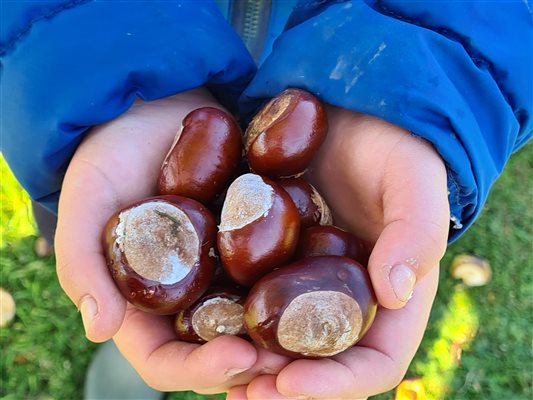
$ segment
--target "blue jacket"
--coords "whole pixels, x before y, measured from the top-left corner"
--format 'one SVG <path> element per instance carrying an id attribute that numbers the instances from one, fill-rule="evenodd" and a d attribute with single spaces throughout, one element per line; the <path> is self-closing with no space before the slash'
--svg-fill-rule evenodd
<path id="1" fill-rule="evenodd" d="M 148 101 L 205 85 L 227 106 L 248 116 L 263 102 L 288 87 L 301 87 L 314 93 L 325 102 L 383 118 L 431 141 L 445 160 L 448 170 L 448 186 L 454 227 L 449 238 L 454 239 L 473 222 L 485 202 L 490 188 L 510 157 L 532 134 L 533 13 L 528 1 L 444 1 L 436 2 L 377 0 L 354 1 L 292 0 L 267 2 L 263 0 L 173 1 L 98 1 L 88 0 L 16 1 L 4 0 L 1 7 L 0 46 L 1 68 L 1 147 L 6 159 L 19 181 L 34 199 L 56 210 L 61 182 L 71 157 L 88 127 L 113 119 L 128 109 L 137 95 Z M 259 62 L 259 69 L 248 49 Z"/>

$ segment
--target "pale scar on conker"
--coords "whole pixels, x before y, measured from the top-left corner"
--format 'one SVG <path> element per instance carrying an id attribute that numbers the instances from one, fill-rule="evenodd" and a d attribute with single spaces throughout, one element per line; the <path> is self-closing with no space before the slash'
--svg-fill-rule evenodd
<path id="1" fill-rule="evenodd" d="M 229 335 L 246 336 L 243 323 L 243 314 L 244 310 L 243 305 L 246 293 L 243 287 L 233 285 L 226 287 L 215 287 L 208 290 L 198 301 L 188 308 L 179 312 L 176 316 L 175 321 L 175 330 L 178 337 L 181 340 L 198 343 L 204 343 L 222 335 Z"/>
<path id="2" fill-rule="evenodd" d="M 205 207 L 192 199 L 176 196 L 160 196 L 146 199 L 133 204 L 117 212 L 108 220 L 103 233 L 103 244 L 108 267 L 113 278 L 119 289 L 127 300 L 142 310 L 158 314 L 171 314 L 191 304 L 205 292 L 213 276 L 216 261 L 215 254 L 216 225 L 213 217 Z"/>

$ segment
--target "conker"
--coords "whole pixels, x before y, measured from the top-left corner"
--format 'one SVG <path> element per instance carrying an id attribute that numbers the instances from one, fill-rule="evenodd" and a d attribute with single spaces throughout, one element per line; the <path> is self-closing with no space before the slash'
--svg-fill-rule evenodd
<path id="1" fill-rule="evenodd" d="M 183 120 L 182 128 L 164 161 L 160 173 L 158 184 L 160 194 L 170 194 L 179 195 L 194 199 L 206 204 L 213 200 L 215 196 L 223 191 L 236 170 L 242 155 L 242 142 L 240 129 L 232 116 L 219 109 L 210 107 L 203 107 L 190 112 Z"/>
<path id="2" fill-rule="evenodd" d="M 300 217 L 297 209 L 290 197 L 277 183 L 259 175 L 249 173 L 241 176 L 234 181 L 228 189 L 222 211 L 217 241 L 221 262 L 231 278 L 238 283 L 246 286 L 250 285 L 266 273 L 286 263 L 292 256 L 297 244 L 300 227 Z"/>
<path id="3" fill-rule="evenodd" d="M 114 280 L 124 297 L 130 302 L 142 310 L 156 314 L 172 314 L 196 301 L 207 289 L 213 277 L 216 259 L 215 247 L 216 235 L 216 224 L 212 215 L 203 205 L 194 200 L 178 196 L 161 196 L 146 199 L 133 204 L 117 212 L 108 220 L 103 233 L 103 246 L 108 267 Z"/>
<path id="4" fill-rule="evenodd" d="M 368 264 L 369 256 L 369 251 L 365 242 L 354 235 L 350 233 L 332 225 L 326 226 L 313 226 L 306 229 L 301 232 L 295 256 L 296 260 L 314 256 L 335 255 L 348 257 L 353 259 L 365 266 Z"/>
<path id="5" fill-rule="evenodd" d="M 303 173 L 306 169 L 317 151 L 325 139 L 328 127 L 325 109 L 319 100 L 308 92 L 298 89 L 287 89 L 271 100 L 260 110 L 252 120 L 247 129 L 244 138 L 245 150 L 251 169 L 256 173 L 273 178 L 294 176 Z"/>
<path id="6" fill-rule="evenodd" d="M 278 182 L 289 195 L 295 204 L 299 212 L 301 219 L 301 228 L 303 229 L 315 225 L 330 225 L 332 222 L 332 217 L 330 209 L 323 198 L 313 186 L 302 178 L 289 178 L 279 180 Z"/>
<path id="7" fill-rule="evenodd" d="M 373 322 L 377 307 L 376 299 L 366 269 L 354 260 L 339 256 L 319 256 L 304 259 L 274 271 L 261 278 L 251 289 L 245 303 L 244 321 L 246 330 L 252 339 L 266 349 L 281 354 L 301 358 L 329 357 L 348 349 L 361 339 Z"/>
<path id="8" fill-rule="evenodd" d="M 484 286 L 491 280 L 492 272 L 489 262 L 484 258 L 468 254 L 460 254 L 455 256 L 451 263 L 450 270 L 451 276 L 455 279 L 462 279 L 465 285 L 471 287 Z"/>
<path id="9" fill-rule="evenodd" d="M 175 330 L 178 337 L 181 340 L 194 343 L 204 343 L 224 334 L 231 335 L 246 336 L 243 324 L 243 314 L 244 310 L 243 306 L 246 292 L 243 287 L 236 286 L 214 287 L 208 290 L 198 301 L 188 308 L 179 312 L 176 316 L 175 321 Z"/>

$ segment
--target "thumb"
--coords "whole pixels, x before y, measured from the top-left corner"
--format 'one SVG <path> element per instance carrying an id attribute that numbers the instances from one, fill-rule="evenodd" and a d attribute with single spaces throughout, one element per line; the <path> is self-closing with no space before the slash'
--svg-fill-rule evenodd
<path id="1" fill-rule="evenodd" d="M 120 327 L 125 313 L 126 303 L 113 282 L 107 268 L 101 244 L 101 230 L 110 215 L 119 207 L 113 194 L 98 170 L 88 163 L 73 161 L 67 170 L 60 197 L 58 219 L 55 241 L 56 253 L 56 268 L 60 284 L 65 292 L 80 311 L 87 338 L 96 342 L 102 342 L 112 337 Z"/>
<path id="2" fill-rule="evenodd" d="M 379 303 L 386 308 L 396 309 L 404 306 L 412 296 L 417 282 L 430 270 L 437 267 L 446 250 L 450 218 L 447 190 L 446 171 L 441 158 L 428 143 L 410 136 L 410 140 L 403 141 L 391 157 L 383 182 L 383 229 L 377 240 L 369 260 L 369 272 Z"/>

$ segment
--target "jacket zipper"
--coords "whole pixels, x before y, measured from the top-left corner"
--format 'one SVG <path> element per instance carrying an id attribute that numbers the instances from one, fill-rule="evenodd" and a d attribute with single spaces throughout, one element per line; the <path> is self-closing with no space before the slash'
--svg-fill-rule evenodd
<path id="1" fill-rule="evenodd" d="M 271 0 L 241 0 L 232 2 L 230 13 L 231 23 L 233 27 L 241 37 L 246 46 L 250 52 L 254 60 L 258 61 L 262 53 L 268 30 L 269 19 L 271 10 Z"/>

